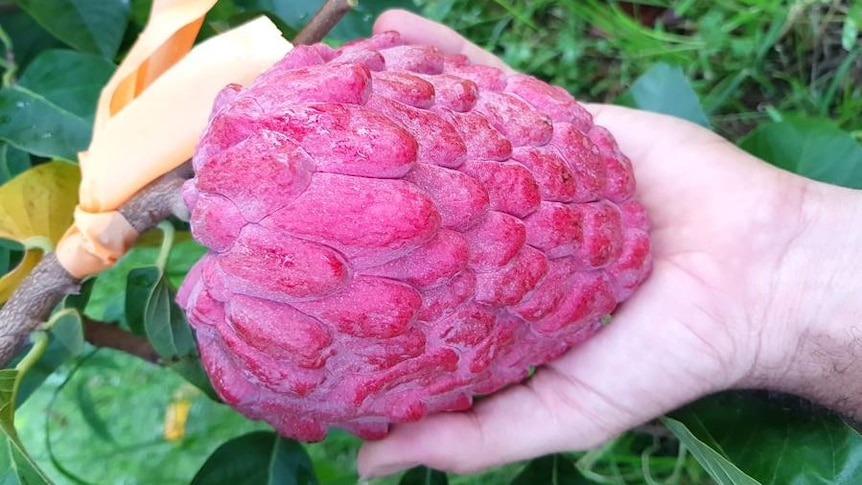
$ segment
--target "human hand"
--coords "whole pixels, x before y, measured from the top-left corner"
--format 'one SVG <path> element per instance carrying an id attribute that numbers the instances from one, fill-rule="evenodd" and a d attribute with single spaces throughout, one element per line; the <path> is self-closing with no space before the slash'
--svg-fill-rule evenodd
<path id="1" fill-rule="evenodd" d="M 395 427 L 386 439 L 365 444 L 359 454 L 359 473 L 365 477 L 382 476 L 419 464 L 442 470 L 465 473 L 558 451 L 592 448 L 622 432 L 705 395 L 724 389 L 757 386 L 803 392 L 804 382 L 787 378 L 783 372 L 798 361 L 802 334 L 810 334 L 808 323 L 823 316 L 824 304 L 815 316 L 800 306 L 799 296 L 812 288 L 800 282 L 800 271 L 812 267 L 811 250 L 826 247 L 826 241 L 808 236 L 816 224 L 841 224 L 835 217 L 819 218 L 823 200 L 853 202 L 857 216 L 862 213 L 857 194 L 818 184 L 767 165 L 702 127 L 671 117 L 607 105 L 588 105 L 596 124 L 608 127 L 633 163 L 638 186 L 637 195 L 652 221 L 653 273 L 632 298 L 622 305 L 607 328 L 541 369 L 530 379 L 483 400 L 467 412 L 442 414 Z M 506 68 L 502 61 L 443 26 L 400 10 L 384 13 L 375 23 L 375 31 L 398 30 L 407 41 L 434 44 L 445 52 L 466 54 L 473 62 Z M 834 246 L 851 241 L 828 241 Z"/>

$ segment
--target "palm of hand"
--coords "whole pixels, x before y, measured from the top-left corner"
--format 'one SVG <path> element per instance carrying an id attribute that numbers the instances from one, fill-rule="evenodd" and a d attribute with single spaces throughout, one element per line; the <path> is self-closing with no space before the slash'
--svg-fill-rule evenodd
<path id="1" fill-rule="evenodd" d="M 674 118 L 606 105 L 589 106 L 597 123 L 613 132 L 623 152 L 632 159 L 638 186 L 637 197 L 645 207 L 652 224 L 653 274 L 615 314 L 609 327 L 538 371 L 529 381 L 481 401 L 468 412 L 433 416 L 420 422 L 397 426 L 385 440 L 365 444 L 359 455 L 359 470 L 364 476 L 387 474 L 420 463 L 442 470 L 468 472 L 561 450 L 581 449 L 595 446 L 630 428 L 709 393 L 739 385 L 760 358 L 762 318 L 768 302 L 756 296 L 769 294 L 773 269 L 782 257 L 779 249 L 793 239 L 792 227 L 775 227 L 780 211 L 792 211 L 801 203 L 801 190 L 787 190 L 794 180 L 750 157 L 708 130 Z M 431 42 L 450 52 L 462 52 L 477 62 L 500 65 L 500 61 L 442 26 L 400 13 L 379 19 L 377 30 L 385 30 L 390 20 L 416 41 Z"/>

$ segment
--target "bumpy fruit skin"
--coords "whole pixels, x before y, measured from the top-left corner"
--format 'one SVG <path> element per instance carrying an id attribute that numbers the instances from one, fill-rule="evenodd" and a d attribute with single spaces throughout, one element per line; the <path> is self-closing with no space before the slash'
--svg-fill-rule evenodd
<path id="1" fill-rule="evenodd" d="M 332 425 L 369 439 L 385 436 L 391 423 L 417 420 L 427 414 L 469 408 L 473 395 L 490 393 L 526 377 L 530 368 L 548 362 L 596 332 L 605 317 L 647 277 L 651 264 L 647 216 L 633 196 L 635 185 L 630 163 L 607 130 L 593 124 L 591 117 L 567 92 L 528 76 L 471 64 L 462 56 L 447 56 L 430 46 L 404 45 L 396 33 L 384 33 L 334 50 L 324 45 L 299 46 L 247 87 L 229 86 L 219 95 L 193 160 L 196 176 L 184 187 L 194 237 L 211 250 L 191 269 L 177 297 L 196 333 L 204 366 L 222 399 L 252 419 L 264 419 L 284 435 L 303 440 L 321 440 Z"/>

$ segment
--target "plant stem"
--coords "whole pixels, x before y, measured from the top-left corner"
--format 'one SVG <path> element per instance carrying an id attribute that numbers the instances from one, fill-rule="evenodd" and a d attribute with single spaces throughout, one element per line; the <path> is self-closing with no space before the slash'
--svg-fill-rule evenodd
<path id="1" fill-rule="evenodd" d="M 174 242 L 175 234 L 175 228 L 167 221 L 163 221 L 156 226 L 163 233 L 163 238 L 160 250 L 156 261 L 156 265 L 160 270 L 164 272 Z"/>
<path id="2" fill-rule="evenodd" d="M 11 403 L 16 403 L 17 401 L 20 384 L 25 375 L 42 356 L 47 348 L 49 340 L 47 332 L 43 331 L 33 332 L 33 346 L 23 359 L 15 366 L 18 373 L 13 386 Z"/>
<path id="3" fill-rule="evenodd" d="M 13 46 L 11 38 L 5 30 L 0 25 L 0 43 L 2 43 L 5 51 L 3 67 L 5 71 L 2 77 L 2 87 L 11 87 L 14 83 L 17 72 L 17 65 L 15 61 Z"/>
<path id="4" fill-rule="evenodd" d="M 335 25 L 340 21 L 342 17 L 358 4 L 358 0 L 327 0 L 315 14 L 308 23 L 297 35 L 292 42 L 297 45 L 308 44 L 312 44 L 320 42 Z"/>
<path id="5" fill-rule="evenodd" d="M 87 342 L 97 347 L 118 350 L 140 358 L 143 360 L 154 363 L 158 361 L 158 355 L 150 343 L 146 338 L 128 332 L 114 324 L 84 319 L 83 324 L 84 337 Z"/>
<path id="6" fill-rule="evenodd" d="M 4 366 L 14 357 L 29 333 L 36 329 L 41 323 L 47 321 L 54 308 L 66 295 L 79 291 L 80 280 L 72 276 L 61 266 L 54 252 L 45 255 L 28 276 L 15 291 L 9 300 L 0 310 L 0 367 Z M 156 180 L 126 202 L 119 210 L 139 234 L 155 226 L 173 214 L 186 219 L 188 214 L 181 198 L 181 186 L 192 173 L 187 163 Z"/>

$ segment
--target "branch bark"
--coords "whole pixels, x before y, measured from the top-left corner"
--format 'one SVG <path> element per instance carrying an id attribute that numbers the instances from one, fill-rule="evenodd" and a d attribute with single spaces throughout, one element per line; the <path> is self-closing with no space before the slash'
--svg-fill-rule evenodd
<path id="1" fill-rule="evenodd" d="M 86 341 L 97 347 L 110 348 L 128 353 L 149 362 L 154 363 L 158 362 L 159 357 L 157 353 L 150 343 L 148 339 L 130 333 L 111 323 L 99 322 L 86 319 L 83 322 L 84 337 Z"/>
<path id="2" fill-rule="evenodd" d="M 48 319 L 54 308 L 65 296 L 79 291 L 80 280 L 72 276 L 61 266 L 54 253 L 48 253 L 38 264 L 11 296 L 9 300 L 0 310 L 0 367 L 5 367 L 21 348 L 29 334 Z M 187 218 L 188 214 L 181 199 L 181 186 L 191 174 L 191 170 L 187 163 L 179 168 L 161 177 L 143 189 L 118 210 L 140 234 L 172 215 Z"/>
<path id="3" fill-rule="evenodd" d="M 63 297 L 79 291 L 81 281 L 70 275 L 59 263 L 54 253 L 46 255 L 17 289 L 6 304 L 0 310 L 0 367 L 5 367 L 23 345 L 28 335 L 49 318 L 50 314 Z M 190 163 L 186 164 L 163 176 L 146 187 L 124 204 L 119 211 L 140 234 L 173 215 L 188 220 L 188 210 L 181 198 L 181 188 L 184 181 L 194 175 Z M 295 45 L 316 43 L 321 41 L 340 19 L 356 5 L 356 0 L 327 0 L 324 4 L 292 41 Z M 134 354 L 149 358 L 148 350 L 136 347 Z M 114 347 L 100 336 L 103 346 Z"/>
<path id="4" fill-rule="evenodd" d="M 357 5 L 357 0 L 327 0 L 315 14 L 308 23 L 297 35 L 292 42 L 296 45 L 319 43 L 343 17 L 348 12 Z"/>

